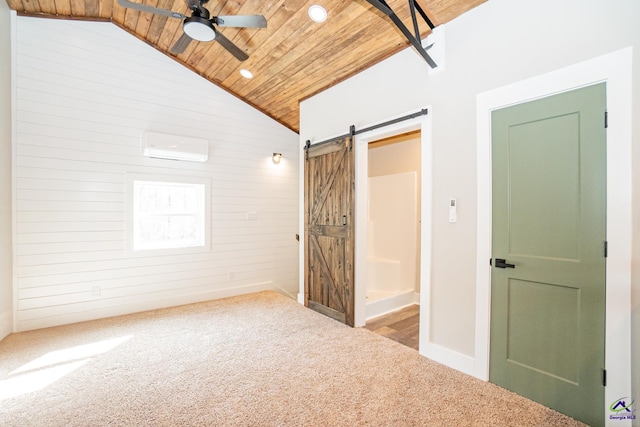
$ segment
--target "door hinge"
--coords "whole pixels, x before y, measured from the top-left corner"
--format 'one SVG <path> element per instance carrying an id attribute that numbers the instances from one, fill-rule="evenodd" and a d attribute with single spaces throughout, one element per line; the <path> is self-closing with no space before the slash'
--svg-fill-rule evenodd
<path id="1" fill-rule="evenodd" d="M 607 128 L 608 128 L 608 111 L 605 111 L 604 114 L 604 127 Z"/>
<path id="2" fill-rule="evenodd" d="M 607 373 L 606 369 L 603 369 L 603 386 L 606 386 L 607 384 Z"/>
<path id="3" fill-rule="evenodd" d="M 608 242 L 606 241 L 604 241 L 604 256 L 605 258 L 608 257 Z"/>

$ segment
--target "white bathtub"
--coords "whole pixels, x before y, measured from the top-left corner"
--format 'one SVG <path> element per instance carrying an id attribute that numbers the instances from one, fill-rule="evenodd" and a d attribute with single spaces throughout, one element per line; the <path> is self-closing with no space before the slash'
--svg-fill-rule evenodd
<path id="1" fill-rule="evenodd" d="M 407 306 L 419 303 L 419 296 L 413 288 L 403 288 L 401 279 L 402 267 L 400 260 L 395 260 L 375 257 L 367 259 L 367 280 L 366 303 L 366 319 L 370 319 L 387 313 L 392 312 Z"/>

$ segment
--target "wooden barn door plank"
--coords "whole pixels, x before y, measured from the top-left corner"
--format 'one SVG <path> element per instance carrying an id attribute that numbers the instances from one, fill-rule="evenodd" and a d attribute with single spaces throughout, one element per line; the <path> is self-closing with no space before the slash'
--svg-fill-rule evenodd
<path id="1" fill-rule="evenodd" d="M 305 305 L 310 308 L 351 326 L 354 325 L 354 229 L 353 215 L 355 178 L 354 167 L 354 152 L 352 148 L 352 137 L 348 136 L 334 141 L 307 148 L 304 174 L 305 197 L 304 205 L 305 215 Z"/>

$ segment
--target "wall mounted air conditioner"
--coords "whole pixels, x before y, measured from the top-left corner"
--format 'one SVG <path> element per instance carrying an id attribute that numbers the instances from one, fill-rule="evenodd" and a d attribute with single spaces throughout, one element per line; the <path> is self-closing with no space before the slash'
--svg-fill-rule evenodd
<path id="1" fill-rule="evenodd" d="M 206 162 L 208 159 L 209 145 L 209 141 L 206 139 L 187 137 L 154 132 L 145 132 L 143 136 L 143 155 L 147 157 L 165 159 L 201 162 Z"/>

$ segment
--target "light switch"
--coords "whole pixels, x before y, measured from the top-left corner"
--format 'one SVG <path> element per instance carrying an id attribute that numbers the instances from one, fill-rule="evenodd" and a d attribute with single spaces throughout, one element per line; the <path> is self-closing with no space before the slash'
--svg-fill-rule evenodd
<path id="1" fill-rule="evenodd" d="M 457 202 L 455 198 L 451 198 L 449 202 L 449 222 L 454 224 L 457 220 Z"/>

